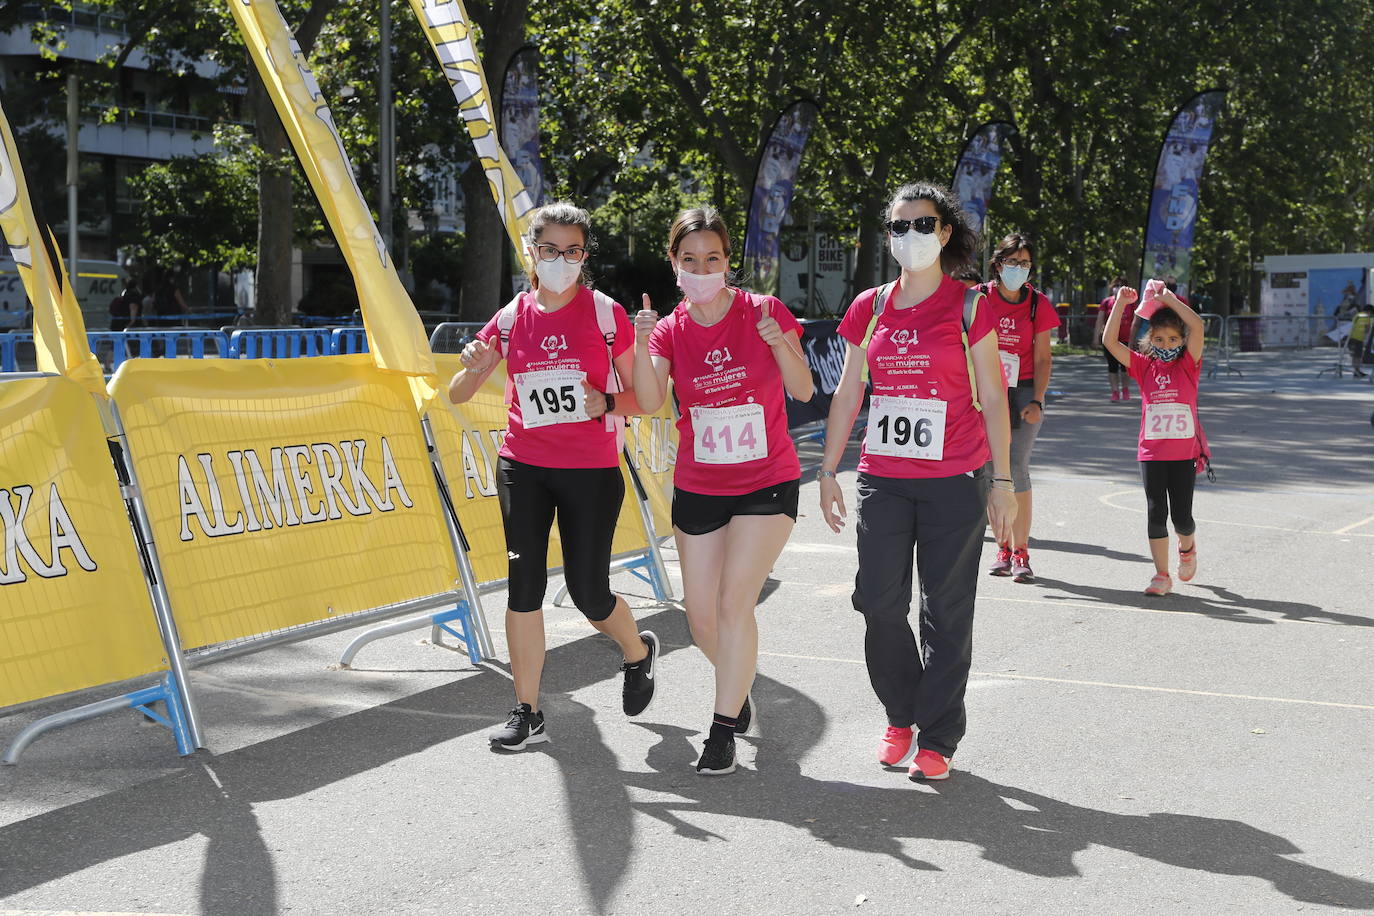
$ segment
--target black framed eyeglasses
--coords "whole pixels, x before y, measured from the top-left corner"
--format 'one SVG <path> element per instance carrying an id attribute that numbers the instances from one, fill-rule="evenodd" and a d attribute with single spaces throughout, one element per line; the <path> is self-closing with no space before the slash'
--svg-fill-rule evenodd
<path id="1" fill-rule="evenodd" d="M 1023 268 L 1028 270 L 1033 267 L 1033 261 L 1026 259 L 1006 259 L 999 262 L 1005 266 Z"/>
<path id="2" fill-rule="evenodd" d="M 561 257 L 569 264 L 578 264 L 585 260 L 588 254 L 587 249 L 581 246 L 572 246 L 566 249 L 560 249 L 551 244 L 543 243 L 534 246 L 536 253 L 540 260 L 551 263 Z"/>
<path id="3" fill-rule="evenodd" d="M 903 219 L 887 221 L 884 225 L 885 230 L 893 236 L 903 236 L 910 228 L 921 234 L 931 234 L 936 230 L 940 218 L 936 216 L 926 216 L 911 220 Z"/>

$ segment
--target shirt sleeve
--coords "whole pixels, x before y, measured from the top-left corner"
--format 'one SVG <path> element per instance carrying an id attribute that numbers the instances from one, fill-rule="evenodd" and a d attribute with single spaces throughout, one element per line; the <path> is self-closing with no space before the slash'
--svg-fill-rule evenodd
<path id="1" fill-rule="evenodd" d="M 612 348 L 612 356 L 617 358 L 626 352 L 632 349 L 635 341 L 635 333 L 633 324 L 630 320 L 623 306 L 617 303 L 614 311 L 615 331 L 615 342 Z"/>
<path id="2" fill-rule="evenodd" d="M 1036 294 L 1041 298 L 1037 307 L 1034 331 L 1038 333 L 1059 327 L 1061 323 L 1057 310 L 1047 297 L 1040 293 Z"/>
<path id="3" fill-rule="evenodd" d="M 1134 349 L 1130 349 L 1130 364 L 1128 368 L 1128 374 L 1141 385 L 1143 391 L 1145 387 L 1145 374 L 1148 364 L 1148 359 L 1144 356 Z"/>
<path id="4" fill-rule="evenodd" d="M 498 322 L 501 312 L 499 309 L 496 314 L 492 316 L 483 328 L 477 332 L 476 338 L 485 343 L 489 343 L 499 335 Z"/>
<path id="5" fill-rule="evenodd" d="M 782 333 L 796 332 L 800 336 L 802 332 L 802 328 L 799 322 L 789 309 L 779 299 L 770 296 L 765 298 L 769 313 L 778 323 Z"/>
<path id="6" fill-rule="evenodd" d="M 648 344 L 648 348 L 651 356 L 660 357 L 672 364 L 674 356 L 674 351 L 672 333 L 672 326 L 676 320 L 676 312 L 658 322 L 651 333 Z"/>
<path id="7" fill-rule="evenodd" d="M 869 323 L 873 316 L 873 303 L 878 290 L 874 288 L 859 294 L 850 305 L 839 325 L 837 332 L 842 338 L 856 346 L 862 347 Z"/>

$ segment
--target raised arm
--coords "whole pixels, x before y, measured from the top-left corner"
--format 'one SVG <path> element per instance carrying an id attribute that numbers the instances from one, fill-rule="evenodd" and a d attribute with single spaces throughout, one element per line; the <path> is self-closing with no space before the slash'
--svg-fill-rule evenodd
<path id="1" fill-rule="evenodd" d="M 474 340 L 465 346 L 459 357 L 464 367 L 450 380 L 448 395 L 451 402 L 455 404 L 461 404 L 469 401 L 490 376 L 501 360 L 499 351 L 488 343 L 480 340 Z"/>
<path id="2" fill-rule="evenodd" d="M 671 366 L 669 361 L 661 357 L 651 356 L 648 345 L 650 336 L 659 318 L 658 314 L 652 310 L 649 295 L 643 294 L 643 308 L 635 316 L 635 341 L 633 369 L 633 385 L 638 405 L 642 413 L 651 414 L 657 412 L 665 402 L 669 374 Z"/>
<path id="3" fill-rule="evenodd" d="M 1195 362 L 1201 359 L 1204 347 L 1205 324 L 1200 315 L 1174 293 L 1166 289 L 1159 294 L 1159 299 L 1172 309 L 1180 316 L 1188 331 L 1186 338 L 1187 351 L 1193 358 Z"/>
<path id="4" fill-rule="evenodd" d="M 1134 304 L 1138 297 L 1136 290 L 1129 287 L 1122 287 L 1117 293 L 1103 333 L 1103 344 L 1117 361 L 1126 367 L 1130 368 L 1130 348 L 1120 341 L 1119 331 L 1125 308 Z"/>

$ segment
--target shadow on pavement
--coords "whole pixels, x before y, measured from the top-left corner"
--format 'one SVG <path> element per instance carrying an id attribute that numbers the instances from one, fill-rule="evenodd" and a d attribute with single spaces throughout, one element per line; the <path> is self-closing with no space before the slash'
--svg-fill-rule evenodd
<path id="1" fill-rule="evenodd" d="M 1029 546 L 1037 550 L 1101 557 L 1115 561 L 1142 563 L 1150 563 L 1149 557 L 1144 554 L 1120 551 L 1098 545 L 1064 541 L 1048 540 L 1032 537 Z"/>
<path id="2" fill-rule="evenodd" d="M 1208 616 L 1217 619 L 1256 624 L 1273 624 L 1282 621 L 1318 623 L 1343 626 L 1374 627 L 1374 618 L 1328 611 L 1314 605 L 1297 602 L 1247 598 L 1222 587 L 1189 583 L 1175 583 L 1191 591 L 1160 597 L 1148 596 L 1138 591 L 1091 586 L 1038 576 L 1037 583 L 1048 588 L 1056 589 L 1100 602 L 1104 604 Z M 1196 594 L 1196 588 L 1212 591 L 1214 597 Z M 1055 600 L 1066 596 L 1043 595 L 1044 600 Z"/>

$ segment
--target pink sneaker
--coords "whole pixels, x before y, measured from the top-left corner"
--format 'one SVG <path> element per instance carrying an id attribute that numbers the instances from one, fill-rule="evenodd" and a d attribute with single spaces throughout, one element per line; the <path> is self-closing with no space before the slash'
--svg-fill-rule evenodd
<path id="1" fill-rule="evenodd" d="M 1155 574 L 1143 594 L 1154 596 L 1163 596 L 1169 594 L 1172 589 L 1172 578 L 1166 574 Z"/>
<path id="2" fill-rule="evenodd" d="M 1197 574 L 1197 544 L 1193 543 L 1193 550 L 1179 550 L 1178 555 L 1178 577 L 1185 582 L 1191 582 Z"/>
<path id="3" fill-rule="evenodd" d="M 909 768 L 909 778 L 914 781 L 935 781 L 947 779 L 950 774 L 949 759 L 932 750 L 921 748 Z"/>
<path id="4" fill-rule="evenodd" d="M 888 726 L 879 746 L 878 759 L 883 766 L 897 766 L 902 764 L 910 757 L 913 747 L 913 732 L 911 728 L 900 728 Z"/>
<path id="5" fill-rule="evenodd" d="M 1013 555 L 1009 545 L 999 545 L 995 560 L 988 570 L 989 576 L 1004 577 L 1012 575 L 1012 561 Z"/>
<path id="6" fill-rule="evenodd" d="M 1016 583 L 1033 583 L 1035 578 L 1029 562 L 1028 549 L 1024 548 L 1019 548 L 1012 553 L 1011 574 Z"/>
<path id="7" fill-rule="evenodd" d="M 1117 402 L 1121 400 L 1121 393 L 1117 391 L 1112 391 L 1111 396 L 1111 402 Z"/>

